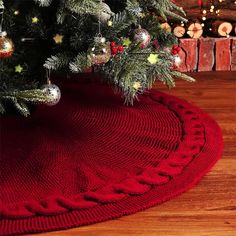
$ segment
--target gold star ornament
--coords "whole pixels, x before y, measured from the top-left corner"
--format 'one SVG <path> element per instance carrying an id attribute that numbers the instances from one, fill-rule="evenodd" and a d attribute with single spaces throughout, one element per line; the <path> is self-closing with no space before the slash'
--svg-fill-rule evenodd
<path id="1" fill-rule="evenodd" d="M 16 65 L 18 66 L 15 66 L 15 72 L 18 73 L 22 73 L 23 69 L 24 68 L 20 65 Z"/>
<path id="2" fill-rule="evenodd" d="M 54 40 L 56 44 L 62 44 L 63 42 L 63 40 L 64 36 L 59 34 L 57 34 L 53 37 L 53 41 Z"/>
<path id="3" fill-rule="evenodd" d="M 158 54 L 150 54 L 148 58 L 146 59 L 152 64 L 157 64 L 155 63 L 159 62 Z"/>
<path id="4" fill-rule="evenodd" d="M 124 38 L 123 42 L 123 46 L 128 47 L 129 47 L 132 42 L 131 42 L 130 38 Z"/>
<path id="5" fill-rule="evenodd" d="M 36 17 L 32 17 L 32 23 L 37 24 L 39 22 L 39 18 L 35 16 Z"/>
<path id="6" fill-rule="evenodd" d="M 135 83 L 134 81 L 133 87 L 136 91 L 137 90 L 141 88 L 141 83 L 137 81 Z"/>
<path id="7" fill-rule="evenodd" d="M 110 28 L 113 24 L 113 23 L 110 19 L 107 23 L 107 24 Z"/>

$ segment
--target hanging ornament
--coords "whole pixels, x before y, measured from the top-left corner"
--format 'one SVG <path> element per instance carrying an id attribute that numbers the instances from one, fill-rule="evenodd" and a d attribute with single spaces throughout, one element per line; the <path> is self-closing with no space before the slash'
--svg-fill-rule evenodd
<path id="1" fill-rule="evenodd" d="M 102 2 L 100 4 L 100 9 L 96 16 L 99 20 L 100 19 L 101 22 L 105 24 L 114 14 L 111 10 L 110 8 L 106 3 Z"/>
<path id="2" fill-rule="evenodd" d="M 64 36 L 60 34 L 56 34 L 53 38 L 54 42 L 57 44 L 62 44 L 63 42 L 63 40 Z"/>
<path id="3" fill-rule="evenodd" d="M 133 43 L 131 42 L 130 38 L 124 38 L 123 41 L 123 46 L 128 48 L 130 45 L 131 44 Z"/>
<path id="4" fill-rule="evenodd" d="M 89 47 L 88 52 L 88 57 L 93 65 L 99 65 L 107 63 L 110 60 L 111 56 L 111 51 L 109 43 L 107 43 L 105 38 L 101 36 L 98 36 L 94 38 L 94 43 Z"/>
<path id="5" fill-rule="evenodd" d="M 111 27 L 113 26 L 113 23 L 110 19 L 107 23 L 108 26 Z"/>
<path id="6" fill-rule="evenodd" d="M 11 39 L 7 37 L 6 38 L 7 34 L 4 30 L 4 32 L 0 32 L 0 58 L 6 58 L 11 57 L 14 51 L 14 45 Z"/>
<path id="7" fill-rule="evenodd" d="M 135 43 L 139 43 L 141 48 L 146 48 L 149 44 L 151 40 L 151 37 L 149 33 L 146 29 L 141 28 L 141 26 L 138 27 L 140 28 L 137 28 L 134 32 L 134 39 Z"/>
<path id="8" fill-rule="evenodd" d="M 33 24 L 37 24 L 39 22 L 39 18 L 36 16 L 31 18 Z"/>
<path id="9" fill-rule="evenodd" d="M 137 81 L 133 83 L 133 88 L 136 90 L 138 90 L 142 87 L 140 82 L 138 81 Z"/>
<path id="10" fill-rule="evenodd" d="M 158 54 L 155 54 L 151 53 L 147 59 L 148 60 L 150 64 L 157 64 L 160 60 Z"/>
<path id="11" fill-rule="evenodd" d="M 15 73 L 17 73 L 21 74 L 22 73 L 24 68 L 19 64 L 20 65 L 15 66 Z"/>
<path id="12" fill-rule="evenodd" d="M 44 84 L 41 88 L 41 89 L 45 95 L 45 96 L 49 98 L 49 99 L 45 104 L 49 106 L 53 106 L 57 104 L 60 100 L 61 96 L 61 92 L 58 86 L 54 84 L 51 83 L 50 78 L 50 70 L 46 70 L 47 84 Z"/>
<path id="13" fill-rule="evenodd" d="M 3 19 L 4 10 L 4 6 L 0 5 L 0 58 L 6 58 L 11 57 L 14 51 L 14 45 L 11 39 L 7 37 L 7 35 L 6 31 L 2 31 Z"/>
<path id="14" fill-rule="evenodd" d="M 58 86 L 54 84 L 51 84 L 50 82 L 46 84 L 41 87 L 41 90 L 44 92 L 46 96 L 50 98 L 50 99 L 46 104 L 46 105 L 51 106 L 53 106 L 57 104 L 60 100 L 61 96 L 61 92 Z"/>

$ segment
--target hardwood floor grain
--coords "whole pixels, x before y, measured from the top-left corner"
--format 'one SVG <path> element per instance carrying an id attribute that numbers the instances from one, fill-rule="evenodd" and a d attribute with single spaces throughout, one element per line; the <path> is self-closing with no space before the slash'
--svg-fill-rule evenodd
<path id="1" fill-rule="evenodd" d="M 190 74 L 197 79 L 197 83 L 188 83 L 184 81 L 177 81 L 177 87 L 170 91 L 159 82 L 154 86 L 161 91 L 177 96 L 194 104 L 206 111 L 217 120 L 223 131 L 225 147 L 223 158 L 219 161 L 210 173 L 204 177 L 196 187 L 172 200 L 160 205 L 135 214 L 118 219 L 97 224 L 64 231 L 41 234 L 43 236 L 83 236 L 87 235 L 92 236 L 117 236 L 122 235 L 145 236 L 236 236 L 236 72 L 207 72 Z"/>

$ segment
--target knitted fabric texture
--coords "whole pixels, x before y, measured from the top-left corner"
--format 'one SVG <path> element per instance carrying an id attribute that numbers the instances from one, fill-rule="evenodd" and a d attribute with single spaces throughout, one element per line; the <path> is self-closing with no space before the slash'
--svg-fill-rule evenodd
<path id="1" fill-rule="evenodd" d="M 132 107 L 127 107 L 122 104 L 120 96 L 116 96 L 108 86 L 96 83 L 68 83 L 62 90 L 62 100 L 57 106 L 51 107 L 41 106 L 28 118 L 10 116 L 1 118 L 1 147 L 0 170 L 0 235 L 16 235 L 64 229 L 90 224 L 119 217 L 136 212 L 166 201 L 191 188 L 207 173 L 221 156 L 223 147 L 221 131 L 215 121 L 202 111 L 186 102 L 174 97 L 153 90 L 141 97 L 139 102 Z"/>

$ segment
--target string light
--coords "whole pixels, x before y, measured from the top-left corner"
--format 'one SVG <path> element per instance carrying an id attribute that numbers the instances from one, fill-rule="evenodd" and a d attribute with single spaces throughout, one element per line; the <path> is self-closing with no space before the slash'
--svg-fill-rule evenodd
<path id="1" fill-rule="evenodd" d="M 14 13 L 15 16 L 19 15 L 20 12 L 17 10 L 15 10 Z"/>

